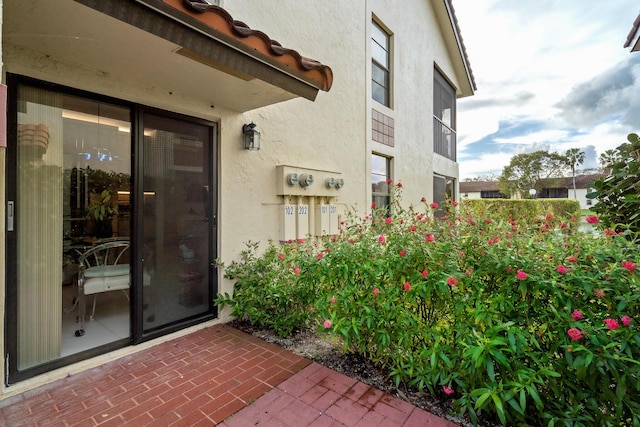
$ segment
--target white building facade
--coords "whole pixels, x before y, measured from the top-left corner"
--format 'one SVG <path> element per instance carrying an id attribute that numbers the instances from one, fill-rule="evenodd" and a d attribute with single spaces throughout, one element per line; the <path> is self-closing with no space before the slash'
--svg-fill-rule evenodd
<path id="1" fill-rule="evenodd" d="M 65 0 L 2 0 L 2 78 L 6 123 L 0 123 L 0 170 L 5 184 L 0 191 L 0 212 L 6 223 L 0 235 L 0 260 L 4 363 L 1 399 L 216 322 L 228 321 L 230 316 L 213 305 L 214 295 L 234 289 L 215 264 L 237 259 L 246 242 L 319 238 L 337 233 L 341 216 L 348 207 L 365 214 L 373 202 L 389 203 L 387 180 L 402 182 L 405 205 L 459 196 L 455 140 L 455 100 L 474 93 L 475 85 L 450 0 L 407 0 L 394 7 L 381 0 L 329 4 L 309 1 Z M 96 280 L 78 266 L 86 252 L 108 241 L 127 241 L 128 254 L 108 269 L 126 275 L 125 283 L 100 272 Z M 253 137 L 260 149 L 244 149 L 244 139 Z M 86 306 L 86 322 L 78 324 L 79 305 Z M 106 218 L 88 213 L 100 211 L 100 198 Z"/>

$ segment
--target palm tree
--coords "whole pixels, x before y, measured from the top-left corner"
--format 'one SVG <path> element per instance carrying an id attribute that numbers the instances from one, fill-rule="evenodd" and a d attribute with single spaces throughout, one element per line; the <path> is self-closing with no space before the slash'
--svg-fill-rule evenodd
<path id="1" fill-rule="evenodd" d="M 585 159 L 585 153 L 581 151 L 577 148 L 572 148 L 567 150 L 565 156 L 570 167 L 572 172 L 574 199 L 577 199 L 576 189 L 575 174 L 577 165 L 582 165 Z"/>
<path id="2" fill-rule="evenodd" d="M 599 162 L 605 174 L 609 174 L 611 170 L 612 165 L 618 161 L 620 156 L 616 150 L 612 149 L 609 149 L 600 154 L 599 158 Z"/>

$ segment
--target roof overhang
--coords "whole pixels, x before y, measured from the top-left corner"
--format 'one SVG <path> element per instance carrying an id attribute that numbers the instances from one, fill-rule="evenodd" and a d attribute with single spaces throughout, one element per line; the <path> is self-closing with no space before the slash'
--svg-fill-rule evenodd
<path id="1" fill-rule="evenodd" d="M 636 18 L 630 31 L 625 42 L 624 47 L 625 48 L 631 47 L 631 51 L 634 52 L 640 51 L 640 13 Z"/>
<path id="2" fill-rule="evenodd" d="M 262 32 L 252 30 L 240 22 L 233 20 L 225 10 L 199 1 L 125 0 L 29 0 L 3 0 L 3 42 L 19 50 L 25 49 L 59 62 L 75 64 L 84 68 L 91 68 L 113 78 L 155 88 L 165 88 L 173 93 L 237 111 L 246 111 L 298 97 L 314 100 L 319 90 L 329 91 L 333 76 L 330 68 L 315 61 L 301 56 L 295 51 L 281 47 Z"/>
<path id="3" fill-rule="evenodd" d="M 459 86 L 457 89 L 457 95 L 459 98 L 473 95 L 477 88 L 465 46 L 460 32 L 460 28 L 458 22 L 451 0 L 431 0 L 433 6 L 436 13 L 436 17 L 441 28 L 447 49 L 451 56 Z"/>

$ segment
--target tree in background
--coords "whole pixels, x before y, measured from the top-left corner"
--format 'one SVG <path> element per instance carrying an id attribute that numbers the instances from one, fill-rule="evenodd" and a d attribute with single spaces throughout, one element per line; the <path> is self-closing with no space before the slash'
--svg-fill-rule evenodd
<path id="1" fill-rule="evenodd" d="M 611 166 L 615 163 L 620 160 L 620 155 L 618 151 L 614 149 L 609 149 L 600 154 L 599 159 L 599 163 L 602 169 L 605 174 L 609 174 L 611 171 Z"/>
<path id="2" fill-rule="evenodd" d="M 620 231 L 627 228 L 636 233 L 640 232 L 640 138 L 636 133 L 632 133 L 627 136 L 628 141 L 617 148 L 614 155 L 609 157 L 615 160 L 610 165 L 610 172 L 608 176 L 601 178 L 594 183 L 595 191 L 586 196 L 599 201 L 590 209 L 597 213 L 603 227 L 610 228 Z"/>
<path id="3" fill-rule="evenodd" d="M 502 174 L 498 179 L 498 187 L 501 193 L 512 197 L 516 194 L 525 195 L 529 194 L 529 189 L 541 190 L 540 185 L 541 180 L 552 178 L 561 178 L 567 167 L 567 158 L 555 152 L 551 153 L 543 150 L 539 150 L 531 153 L 525 153 L 514 156 L 508 165 L 504 167 Z"/>
<path id="4" fill-rule="evenodd" d="M 576 187 L 576 183 L 575 179 L 577 166 L 582 165 L 585 159 L 585 153 L 577 148 L 571 148 L 566 151 L 565 155 L 568 164 L 571 169 L 572 175 L 573 189 L 574 195 L 574 199 L 577 199 Z"/>

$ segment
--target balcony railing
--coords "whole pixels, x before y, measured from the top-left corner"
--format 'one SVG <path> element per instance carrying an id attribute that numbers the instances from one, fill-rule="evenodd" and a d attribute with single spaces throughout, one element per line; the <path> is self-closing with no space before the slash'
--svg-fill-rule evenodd
<path id="1" fill-rule="evenodd" d="M 456 161 L 456 133 L 436 117 L 434 117 L 434 152 L 443 156 L 453 161 Z"/>

